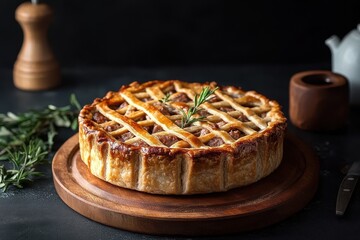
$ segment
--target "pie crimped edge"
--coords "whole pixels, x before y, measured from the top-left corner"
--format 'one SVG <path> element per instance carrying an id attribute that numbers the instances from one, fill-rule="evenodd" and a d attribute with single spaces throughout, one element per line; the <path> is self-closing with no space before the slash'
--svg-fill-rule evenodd
<path id="1" fill-rule="evenodd" d="M 135 95 L 163 96 L 162 89 L 173 86 L 177 92 L 183 91 L 192 101 L 205 85 L 214 88 L 218 85 L 214 82 L 208 83 L 188 83 L 177 80 L 168 81 L 151 81 L 141 84 L 135 82 L 127 86 L 123 86 L 118 92 L 108 92 L 103 99 L 95 99 L 92 104 L 84 106 L 79 115 L 79 142 L 81 158 L 93 175 L 107 182 L 122 187 L 149 193 L 162 194 L 192 194 L 218 192 L 224 191 L 253 183 L 268 175 L 276 169 L 281 162 L 283 153 L 283 143 L 286 126 L 286 119 L 281 111 L 280 106 L 276 101 L 271 101 L 261 94 L 251 91 L 246 92 L 240 88 L 231 86 L 219 88 L 215 93 L 216 97 L 220 99 L 220 106 L 224 101 L 236 111 L 240 111 L 248 121 L 236 123 L 230 113 L 235 111 L 220 113 L 213 103 L 205 102 L 202 107 L 212 114 L 221 114 L 221 121 L 230 120 L 225 123 L 241 128 L 242 133 L 247 132 L 244 136 L 231 140 L 226 133 L 220 127 L 203 136 L 198 137 L 177 126 L 170 117 L 163 114 L 155 108 L 150 106 L 154 99 L 144 103 Z M 135 114 L 150 116 L 149 120 L 157 124 L 161 124 L 165 134 L 173 134 L 176 130 L 176 137 L 180 137 L 173 147 L 166 146 L 153 134 L 149 133 L 135 121 L 128 118 L 109 106 L 118 105 L 127 100 L 129 106 L 136 107 Z M 93 119 L 95 112 L 101 112 L 111 122 L 121 123 L 119 128 L 112 132 L 125 132 L 120 128 L 126 128 L 136 135 L 132 139 L 146 140 L 146 146 L 125 143 L 119 140 Z M 202 142 L 207 136 L 214 137 L 224 137 L 224 144 L 214 147 L 208 146 Z M 265 116 L 259 116 L 253 108 L 247 106 L 246 99 L 256 103 L 255 108 Z M 195 126 L 206 124 L 206 121 L 198 121 Z M 219 119 L 218 115 L 210 119 Z M 176 106 L 182 106 L 180 101 Z M 260 109 L 266 109 L 264 114 Z M 147 119 L 140 121 L 148 123 Z M 240 96 L 233 99 L 233 95 Z"/>

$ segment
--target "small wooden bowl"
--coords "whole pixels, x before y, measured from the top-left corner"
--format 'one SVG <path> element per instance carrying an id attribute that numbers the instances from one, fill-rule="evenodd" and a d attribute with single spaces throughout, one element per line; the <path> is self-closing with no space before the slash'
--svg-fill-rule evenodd
<path id="1" fill-rule="evenodd" d="M 289 89 L 290 100 L 289 105 L 289 113 L 291 122 L 297 127 L 305 130 L 326 131 L 336 130 L 345 126 L 347 121 L 349 108 L 349 88 L 347 79 L 343 76 L 329 71 L 318 70 L 314 71 L 308 71 L 300 72 L 292 76 Z"/>

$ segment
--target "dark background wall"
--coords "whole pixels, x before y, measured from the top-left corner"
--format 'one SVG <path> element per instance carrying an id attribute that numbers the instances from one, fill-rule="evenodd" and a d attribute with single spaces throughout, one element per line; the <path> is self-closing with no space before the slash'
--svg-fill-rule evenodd
<path id="1" fill-rule="evenodd" d="M 360 23 L 360 0 L 300 1 L 281 0 L 263 1 L 255 0 L 235 1 L 195 0 L 191 1 L 113 0 L 48 0 L 47 2 L 54 8 L 55 18 L 49 32 L 49 39 L 56 55 L 63 66 L 86 65 L 139 65 L 146 66 L 176 64 L 186 65 L 191 64 L 234 63 L 298 63 L 325 62 L 330 60 L 330 52 L 323 41 L 334 33 L 342 37 Z M 21 46 L 22 32 L 14 17 L 15 8 L 24 1 L 16 0 L 0 0 L 0 66 L 12 67 Z"/>

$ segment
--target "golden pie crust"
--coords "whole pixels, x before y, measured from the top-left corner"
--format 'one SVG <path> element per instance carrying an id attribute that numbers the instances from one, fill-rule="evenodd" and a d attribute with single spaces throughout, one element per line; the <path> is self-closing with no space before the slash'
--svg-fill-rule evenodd
<path id="1" fill-rule="evenodd" d="M 123 87 L 117 92 L 108 92 L 103 99 L 95 99 L 91 105 L 84 106 L 79 115 L 79 141 L 81 158 L 93 175 L 107 182 L 122 187 L 155 194 L 193 194 L 225 191 L 253 183 L 270 174 L 279 166 L 283 155 L 283 143 L 286 126 L 286 119 L 280 109 L 279 104 L 253 91 L 245 91 L 235 86 L 218 86 L 215 82 L 207 83 L 189 83 L 176 80 L 167 81 L 150 81 L 142 84 L 135 82 Z M 194 104 L 194 100 L 207 85 L 211 89 L 218 88 L 208 101 L 200 105 L 200 109 L 194 116 L 202 119 L 182 128 L 181 124 L 182 114 Z M 169 101 L 163 101 L 167 96 Z"/>

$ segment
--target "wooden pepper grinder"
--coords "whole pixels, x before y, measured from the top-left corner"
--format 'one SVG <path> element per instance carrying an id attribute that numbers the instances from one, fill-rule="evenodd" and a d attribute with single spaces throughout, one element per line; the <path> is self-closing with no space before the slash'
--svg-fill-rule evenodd
<path id="1" fill-rule="evenodd" d="M 57 86 L 60 82 L 60 67 L 54 56 L 47 39 L 47 31 L 53 16 L 52 8 L 44 3 L 40 3 L 36 0 L 32 0 L 32 2 L 27 2 L 20 5 L 16 10 L 15 16 L 22 28 L 24 33 L 24 38 L 21 50 L 18 55 L 17 60 L 14 65 L 13 76 L 15 86 L 20 89 L 25 90 L 45 90 Z"/>

